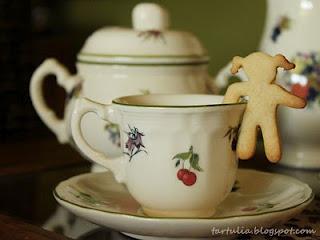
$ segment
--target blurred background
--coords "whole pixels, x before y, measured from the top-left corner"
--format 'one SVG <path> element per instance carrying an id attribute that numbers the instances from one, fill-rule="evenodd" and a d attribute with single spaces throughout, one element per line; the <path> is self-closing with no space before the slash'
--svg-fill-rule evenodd
<path id="1" fill-rule="evenodd" d="M 54 1 L 44 0 L 0 0 L 0 7 L 0 118 L 0 211 L 17 216 L 37 224 L 42 224 L 54 210 L 56 205 L 51 192 L 54 186 L 60 181 L 78 173 L 89 171 L 89 163 L 82 159 L 80 155 L 67 145 L 59 145 L 55 137 L 40 120 L 32 107 L 29 95 L 29 83 L 31 75 L 36 68 L 45 58 L 52 57 L 56 58 L 75 74 L 75 67 L 76 55 L 85 40 L 92 32 L 101 27 L 114 25 L 131 26 L 131 9 L 140 1 L 134 0 L 58 0 Z M 170 11 L 172 28 L 182 30 L 191 31 L 199 38 L 207 49 L 211 58 L 209 70 L 213 76 L 235 55 L 245 55 L 257 49 L 264 26 L 266 4 L 264 0 L 255 1 L 249 0 L 203 0 L 199 1 L 191 0 L 163 0 L 158 2 Z M 65 97 L 64 91 L 56 85 L 54 78 L 50 78 L 45 85 L 45 91 L 48 104 L 56 110 L 59 116 L 62 116 Z"/>

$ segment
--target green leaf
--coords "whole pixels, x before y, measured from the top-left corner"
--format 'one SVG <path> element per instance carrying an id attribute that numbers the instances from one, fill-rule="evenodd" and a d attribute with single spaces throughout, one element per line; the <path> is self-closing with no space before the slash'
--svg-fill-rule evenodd
<path id="1" fill-rule="evenodd" d="M 193 154 L 190 160 L 190 164 L 192 168 L 199 171 L 203 171 L 203 170 L 199 165 L 199 155 L 195 153 L 196 154 Z"/>
<path id="2" fill-rule="evenodd" d="M 190 151 L 192 154 L 193 150 L 193 146 L 191 145 L 189 149 L 189 153 Z"/>
<path id="3" fill-rule="evenodd" d="M 264 206 L 262 207 L 269 208 L 273 208 L 275 204 L 269 203 L 265 203 L 260 205 Z"/>
<path id="4" fill-rule="evenodd" d="M 180 164 L 180 160 L 177 160 L 177 161 L 175 165 L 177 168 Z"/>
<path id="5" fill-rule="evenodd" d="M 82 192 L 79 191 L 79 195 L 83 196 L 81 197 L 86 197 L 91 198 L 91 195 L 86 193 Z"/>
<path id="6" fill-rule="evenodd" d="M 177 154 L 172 158 L 174 159 L 178 159 L 185 160 L 190 159 L 190 158 L 192 154 L 191 152 L 185 152 Z"/>

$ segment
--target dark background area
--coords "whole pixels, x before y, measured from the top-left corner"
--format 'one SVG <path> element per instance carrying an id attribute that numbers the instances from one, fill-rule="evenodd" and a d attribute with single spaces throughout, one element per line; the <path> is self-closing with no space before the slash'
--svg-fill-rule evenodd
<path id="1" fill-rule="evenodd" d="M 0 92 L 0 181 L 0 212 L 22 218 L 33 223 L 42 224 L 54 210 L 56 205 L 52 195 L 52 190 L 58 182 L 72 176 L 89 170 L 89 163 L 84 161 L 73 149 L 66 145 L 60 145 L 52 134 L 41 121 L 33 109 L 29 95 L 29 81 L 34 70 L 46 57 L 56 57 L 74 73 L 75 54 L 80 48 L 88 33 L 84 31 L 79 33 L 70 31 L 64 26 L 59 9 L 63 1 L 41 1 L 1 0 L 0 5 L 0 66 L 1 71 Z M 49 106 L 56 110 L 58 116 L 63 117 L 65 93 L 55 82 L 55 77 L 48 77 L 44 87 L 47 101 Z"/>

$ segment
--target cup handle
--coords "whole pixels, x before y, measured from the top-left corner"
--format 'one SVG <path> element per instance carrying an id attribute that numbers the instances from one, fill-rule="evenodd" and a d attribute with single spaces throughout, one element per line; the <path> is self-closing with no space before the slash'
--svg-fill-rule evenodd
<path id="1" fill-rule="evenodd" d="M 116 158 L 110 158 L 103 153 L 98 151 L 90 146 L 85 139 L 83 135 L 81 127 L 81 123 L 82 119 L 87 113 L 92 112 L 98 115 L 98 117 L 106 121 L 116 122 L 114 110 L 113 110 L 111 105 L 105 105 L 93 102 L 85 98 L 80 98 L 82 99 L 77 99 L 71 120 L 71 126 L 72 136 L 79 149 L 90 159 L 95 162 L 105 167 L 111 171 L 114 175 L 116 180 L 121 183 L 125 183 L 125 165 L 127 162 L 124 155 Z"/>
<path id="2" fill-rule="evenodd" d="M 67 123 L 66 119 L 59 119 L 56 115 L 53 110 L 48 107 L 45 101 L 42 87 L 46 76 L 52 74 L 56 76 L 58 85 L 64 88 L 67 93 L 69 93 L 81 82 L 81 78 L 77 75 L 71 76 L 68 70 L 55 59 L 47 59 L 39 66 L 33 74 L 31 79 L 30 86 L 30 94 L 33 105 L 37 113 L 41 119 L 47 126 L 56 136 L 60 143 L 67 143 L 69 139 L 69 134 L 67 130 Z"/>

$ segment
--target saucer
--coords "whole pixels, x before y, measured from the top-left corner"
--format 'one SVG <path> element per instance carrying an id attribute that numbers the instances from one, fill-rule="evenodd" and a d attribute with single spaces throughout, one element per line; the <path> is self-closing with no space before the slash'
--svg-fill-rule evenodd
<path id="1" fill-rule="evenodd" d="M 130 195 L 124 185 L 117 183 L 110 172 L 100 173 L 90 173 L 77 176 L 62 182 L 55 188 L 54 195 L 57 201 L 63 206 L 75 214 L 89 221 L 99 225 L 114 229 L 132 237 L 142 239 L 191 238 L 204 238 L 211 237 L 229 229 L 252 229 L 256 227 L 268 227 L 285 222 L 300 212 L 313 200 L 313 194 L 311 188 L 306 184 L 289 176 L 244 169 L 239 169 L 236 182 L 233 190 L 218 208 L 216 214 L 209 218 L 152 218 L 143 214 L 138 203 Z"/>

